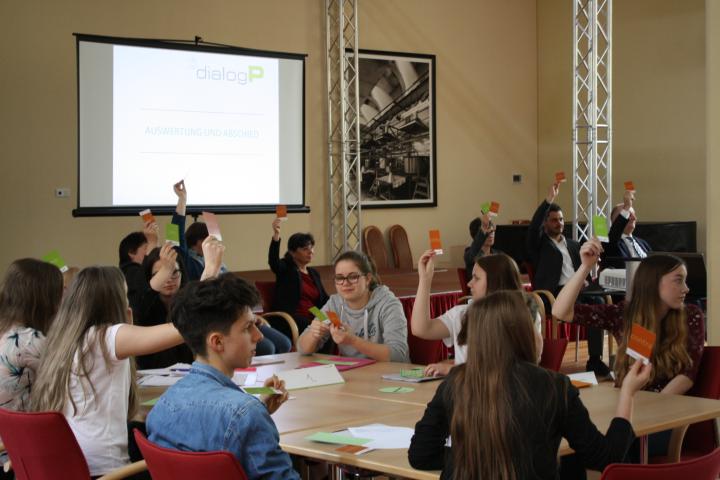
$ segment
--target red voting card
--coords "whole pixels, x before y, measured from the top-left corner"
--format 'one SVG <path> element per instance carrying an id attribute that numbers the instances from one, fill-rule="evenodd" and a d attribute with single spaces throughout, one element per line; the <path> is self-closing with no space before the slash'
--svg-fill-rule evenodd
<path id="1" fill-rule="evenodd" d="M 145 209 L 147 210 L 143 210 L 138 214 L 141 216 L 144 223 L 150 222 L 154 222 L 156 221 L 154 215 L 152 214 L 150 209 Z"/>
<path id="2" fill-rule="evenodd" d="M 579 389 L 584 388 L 590 387 L 593 385 L 590 383 L 572 379 L 571 382 L 572 385 Z"/>
<path id="3" fill-rule="evenodd" d="M 656 334 L 648 330 L 637 324 L 633 324 L 631 333 L 627 348 L 627 354 L 636 359 L 643 361 L 643 363 L 648 364 L 650 359 L 655 342 Z"/>
<path id="4" fill-rule="evenodd" d="M 626 181 L 625 180 L 624 185 L 625 190 L 630 191 L 635 191 L 634 183 L 631 181 Z"/>
<path id="5" fill-rule="evenodd" d="M 326 313 L 328 318 L 333 325 L 337 328 L 341 328 L 342 327 L 342 323 L 337 313 L 333 311 L 327 311 Z"/>
<path id="6" fill-rule="evenodd" d="M 566 176 L 564 172 L 562 171 L 560 171 L 555 173 L 555 182 L 558 183 L 565 182 L 566 180 Z"/>
<path id="7" fill-rule="evenodd" d="M 435 250 L 437 254 L 442 254 L 442 246 L 440 236 L 440 230 L 430 230 L 429 233 L 430 243 L 431 249 Z"/>
<path id="8" fill-rule="evenodd" d="M 489 212 L 497 215 L 499 212 L 500 205 L 498 202 L 492 201 L 490 204 Z"/>
<path id="9" fill-rule="evenodd" d="M 217 240 L 222 241 L 222 236 L 220 230 L 218 221 L 216 215 L 210 212 L 202 212 L 202 215 L 207 227 L 209 235 L 214 236 Z"/>
<path id="10" fill-rule="evenodd" d="M 287 220 L 287 206 L 285 205 L 277 205 L 276 208 L 276 217 L 279 219 L 283 220 Z"/>

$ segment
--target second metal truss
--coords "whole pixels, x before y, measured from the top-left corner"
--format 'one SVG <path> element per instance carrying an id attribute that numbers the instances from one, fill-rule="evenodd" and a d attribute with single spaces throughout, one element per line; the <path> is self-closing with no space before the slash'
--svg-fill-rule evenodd
<path id="1" fill-rule="evenodd" d="M 329 198 L 330 252 L 331 262 L 344 251 L 352 249 L 358 250 L 361 246 L 360 145 L 358 64 L 357 0 L 326 0 L 326 23 L 328 118 Z"/>
<path id="2" fill-rule="evenodd" d="M 612 0 L 573 0 L 574 27 L 573 42 L 574 55 L 573 64 L 573 186 L 574 209 L 573 238 L 577 240 L 588 239 L 594 234 L 592 216 L 597 215 L 607 218 L 610 214 L 612 193 L 611 183 L 612 179 L 612 103 L 611 71 L 612 59 Z"/>

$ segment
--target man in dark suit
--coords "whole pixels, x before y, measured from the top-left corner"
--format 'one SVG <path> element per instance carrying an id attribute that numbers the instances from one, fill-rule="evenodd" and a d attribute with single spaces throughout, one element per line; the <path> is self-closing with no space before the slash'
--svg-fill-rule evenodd
<path id="1" fill-rule="evenodd" d="M 563 233 L 564 225 L 564 219 L 561 207 L 553 202 L 559 192 L 559 182 L 551 184 L 547 197 L 539 206 L 535 212 L 528 229 L 527 249 L 534 268 L 533 288 L 548 290 L 557 295 L 559 291 L 572 276 L 581 263 L 580 256 L 580 244 L 576 241 L 566 238 Z M 602 329 L 588 328 L 588 349 L 590 358 L 587 363 L 586 368 L 593 371 L 599 376 L 606 377 L 610 372 L 609 368 L 602 362 L 603 338 Z"/>
<path id="2" fill-rule="evenodd" d="M 634 199 L 634 191 L 626 190 L 624 196 L 623 203 L 615 206 L 611 213 L 611 218 L 612 224 L 608 235 L 609 241 L 604 253 L 609 256 L 628 258 L 644 258 L 653 251 L 649 244 L 644 240 L 632 235 L 636 225 L 636 215 L 633 207 Z"/>

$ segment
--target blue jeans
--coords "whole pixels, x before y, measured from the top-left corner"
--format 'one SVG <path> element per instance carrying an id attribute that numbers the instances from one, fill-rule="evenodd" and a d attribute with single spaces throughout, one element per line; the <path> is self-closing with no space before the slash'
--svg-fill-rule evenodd
<path id="1" fill-rule="evenodd" d="M 260 330 L 264 337 L 256 346 L 256 356 L 269 355 L 280 353 L 285 353 L 289 352 L 292 346 L 291 341 L 285 335 L 269 326 L 263 325 Z"/>

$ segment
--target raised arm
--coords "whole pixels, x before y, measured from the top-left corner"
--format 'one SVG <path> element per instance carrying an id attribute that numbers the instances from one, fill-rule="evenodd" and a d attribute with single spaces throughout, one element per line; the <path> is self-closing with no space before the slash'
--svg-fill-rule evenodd
<path id="1" fill-rule="evenodd" d="M 186 215 L 187 193 L 184 182 L 184 180 L 182 180 L 173 185 L 174 191 L 178 198 L 178 201 L 176 207 L 176 213 L 179 215 L 184 216 Z"/>
<path id="2" fill-rule="evenodd" d="M 464 260 L 466 265 L 473 263 L 475 258 L 481 250 L 490 232 L 494 230 L 494 226 L 491 221 L 488 213 L 484 213 L 481 217 L 481 226 L 474 238 L 469 248 L 464 253 Z"/>
<path id="3" fill-rule="evenodd" d="M 626 190 L 623 199 L 623 208 L 619 214 L 612 223 L 608 235 L 609 243 L 614 246 L 621 238 L 623 232 L 628 222 L 629 216 L 633 208 L 634 196 L 634 192 Z"/>
<path id="4" fill-rule="evenodd" d="M 418 262 L 418 273 L 419 279 L 418 288 L 411 316 L 411 330 L 414 336 L 428 340 L 437 340 L 449 337 L 450 332 L 443 322 L 437 319 L 430 319 L 430 296 L 432 280 L 434 273 L 434 258 L 435 254 L 434 250 L 428 250 L 423 253 Z"/>
<path id="5" fill-rule="evenodd" d="M 200 280 L 204 280 L 217 277 L 220 271 L 222 264 L 222 260 L 225 249 L 224 245 L 212 235 L 208 235 L 202 243 L 203 257 L 205 261 L 205 266 L 202 274 Z"/>
<path id="6" fill-rule="evenodd" d="M 166 242 L 161 248 L 158 261 L 161 265 L 160 270 L 151 277 L 149 282 L 152 289 L 157 292 L 161 290 L 163 285 L 173 274 L 175 267 L 177 257 L 177 253 L 170 242 Z"/>
<path id="7" fill-rule="evenodd" d="M 535 262 L 537 258 L 541 244 L 541 240 L 543 232 L 542 226 L 548 209 L 558 194 L 559 192 L 559 183 L 555 182 L 549 188 L 548 194 L 543 202 L 539 205 L 534 214 L 528 228 L 528 232 L 526 241 L 526 245 L 530 258 Z"/>
<path id="8" fill-rule="evenodd" d="M 115 350 L 117 359 L 123 359 L 132 356 L 139 356 L 146 355 L 162 351 L 182 343 L 183 339 L 178 331 L 171 322 L 166 324 L 145 327 L 132 325 L 123 325 L 119 328 L 115 337 Z"/>
<path id="9" fill-rule="evenodd" d="M 565 285 L 559 293 L 553 305 L 552 310 L 553 316 L 561 320 L 571 322 L 574 316 L 574 309 L 577 298 L 584 285 L 585 280 L 592 268 L 599 260 L 602 249 L 600 242 L 595 237 L 583 244 L 580 250 L 581 261 L 581 265 L 575 273 Z"/>
<path id="10" fill-rule="evenodd" d="M 277 275 L 282 274 L 286 269 L 285 263 L 280 260 L 280 226 L 281 220 L 277 217 L 272 223 L 273 234 L 269 248 L 268 255 L 268 264 L 273 272 Z"/>

